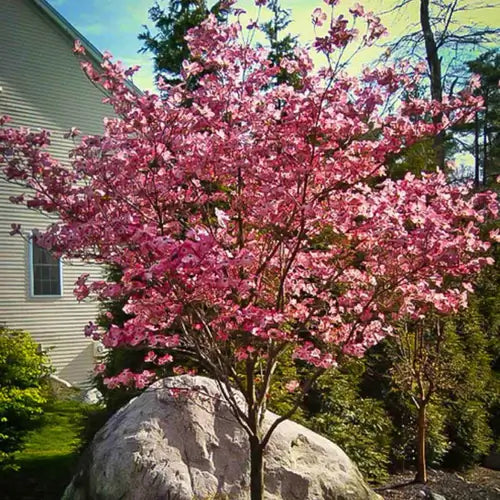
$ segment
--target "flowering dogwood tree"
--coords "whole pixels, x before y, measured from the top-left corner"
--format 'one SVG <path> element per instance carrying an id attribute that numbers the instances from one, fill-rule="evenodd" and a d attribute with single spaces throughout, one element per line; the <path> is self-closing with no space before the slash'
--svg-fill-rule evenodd
<path id="1" fill-rule="evenodd" d="M 345 18 L 333 16 L 334 0 L 329 1 L 332 12 L 325 34 L 315 40 L 315 48 L 327 54 L 330 65 L 315 72 L 307 50 L 297 50 L 294 60 L 283 59 L 279 68 L 272 65 L 265 50 L 242 43 L 240 23 L 222 26 L 212 17 L 189 33 L 192 62 L 183 64 L 183 83 L 175 86 L 161 85 L 162 95 L 133 93 L 125 80 L 134 70 L 125 70 L 106 53 L 99 73 L 88 63 L 81 63 L 89 78 L 106 89 L 117 117 L 106 119 L 104 135 L 83 137 L 66 165 L 61 164 L 44 151 L 50 140 L 48 132 L 0 128 L 0 156 L 6 178 L 32 188 L 11 201 L 58 215 L 59 219 L 38 236 L 38 243 L 63 256 L 116 265 L 124 271 L 121 283 L 88 282 L 85 274 L 77 281 L 75 291 L 78 300 L 91 295 L 103 298 L 130 297 L 124 309 L 132 317 L 122 326 L 113 326 L 103 335 L 90 323 L 86 332 L 109 346 L 151 347 L 146 360 L 153 365 L 168 363 L 176 353 L 192 356 L 214 377 L 237 420 L 250 437 L 251 499 L 263 498 L 263 452 L 274 429 L 297 408 L 314 379 L 347 356 L 359 356 L 394 330 L 394 324 L 403 317 L 418 318 L 430 310 L 448 314 L 465 305 L 471 277 L 490 261 L 480 255 L 489 245 L 480 239 L 478 225 L 498 210 L 493 193 L 471 194 L 466 186 L 450 186 L 442 172 L 395 181 L 385 177 L 386 160 L 421 138 L 443 129 L 429 118 L 440 113 L 448 123 L 467 118 L 479 104 L 469 91 L 438 104 L 410 97 L 388 111 L 384 107 L 401 90 L 410 91 L 414 83 L 397 68 L 371 68 L 356 78 L 343 73 L 335 59 L 357 35 L 366 46 L 384 33 L 378 19 L 358 6 L 351 11 L 355 21 L 364 25 L 364 33 L 353 28 Z M 311 365 L 310 382 L 285 381 L 288 389 L 298 394 L 295 408 L 265 429 L 263 419 L 276 365 L 289 356 Z M 109 385 L 132 384 L 143 387 L 152 381 L 153 371 L 134 373 L 128 370 L 106 381 Z M 299 85 L 271 84 L 282 69 L 299 76 Z M 312 21 L 318 26 L 328 20 L 327 14 L 316 8 Z M 246 404 L 238 403 L 235 390 L 242 391 Z M 195 75 L 197 85 L 185 85 Z"/>

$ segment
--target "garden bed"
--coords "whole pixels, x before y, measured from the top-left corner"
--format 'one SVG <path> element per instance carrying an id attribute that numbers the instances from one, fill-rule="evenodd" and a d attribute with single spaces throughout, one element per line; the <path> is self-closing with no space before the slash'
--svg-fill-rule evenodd
<path id="1" fill-rule="evenodd" d="M 463 473 L 429 470 L 429 482 L 425 485 L 412 483 L 414 476 L 414 472 L 403 473 L 391 476 L 386 485 L 376 488 L 377 492 L 382 495 L 385 500 L 422 500 L 429 497 L 429 491 L 443 496 L 448 500 L 500 500 L 500 471 L 477 467 L 470 471 Z"/>

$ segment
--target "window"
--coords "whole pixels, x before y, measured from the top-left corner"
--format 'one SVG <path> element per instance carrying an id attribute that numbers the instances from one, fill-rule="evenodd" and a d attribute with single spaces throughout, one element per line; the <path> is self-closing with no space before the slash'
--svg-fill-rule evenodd
<path id="1" fill-rule="evenodd" d="M 30 268 L 31 296 L 35 297 L 58 296 L 62 296 L 62 274 L 61 261 L 52 256 L 49 251 L 37 245 L 34 236 L 30 240 Z"/>

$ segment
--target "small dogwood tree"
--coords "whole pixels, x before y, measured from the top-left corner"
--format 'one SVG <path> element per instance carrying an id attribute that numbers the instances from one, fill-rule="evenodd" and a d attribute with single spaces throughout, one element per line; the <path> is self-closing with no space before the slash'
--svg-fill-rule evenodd
<path id="1" fill-rule="evenodd" d="M 378 19 L 358 6 L 351 13 L 365 31 L 356 31 L 343 16 L 334 16 L 334 0 L 328 0 L 331 16 L 316 8 L 312 18 L 317 27 L 329 19 L 324 35 L 317 37 L 314 48 L 327 54 L 330 65 L 315 72 L 307 50 L 297 50 L 293 60 L 284 58 L 278 68 L 269 61 L 267 52 L 243 43 L 240 23 L 221 26 L 212 16 L 188 35 L 192 61 L 183 65 L 183 83 L 173 86 L 160 83 L 162 94 L 135 95 L 124 80 L 135 70 L 125 70 L 105 53 L 101 73 L 85 62 L 81 64 L 88 77 L 106 89 L 117 117 L 106 119 L 103 135 L 83 137 L 64 166 L 43 150 L 50 142 L 49 133 L 3 127 L 0 131 L 0 157 L 6 178 L 30 186 L 25 195 L 11 201 L 47 212 L 56 212 L 59 219 L 38 236 L 38 243 L 65 257 L 116 265 L 124 272 L 121 283 L 88 282 L 85 274 L 77 281 L 75 291 L 78 300 L 91 295 L 107 299 L 129 296 L 124 311 L 131 316 L 123 326 L 113 326 L 103 335 L 91 323 L 86 331 L 110 348 L 123 346 L 152 348 L 146 359 L 152 365 L 170 363 L 177 353 L 195 358 L 214 378 L 238 422 L 250 437 L 251 499 L 263 498 L 263 452 L 276 426 L 291 415 L 316 377 L 348 356 L 359 356 L 393 331 L 393 325 L 402 318 L 419 318 L 430 310 L 448 314 L 466 304 L 469 278 L 490 261 L 479 254 L 489 246 L 480 239 L 478 225 L 498 210 L 493 193 L 471 194 L 467 186 L 451 186 L 442 172 L 394 181 L 385 176 L 388 159 L 424 136 L 438 133 L 445 125 L 433 123 L 432 116 L 439 113 L 449 123 L 471 116 L 479 104 L 470 91 L 440 103 L 408 98 L 387 112 L 385 104 L 402 90 L 409 96 L 413 83 L 402 68 L 370 68 L 355 78 L 344 73 L 334 59 L 357 35 L 366 46 L 385 33 Z M 290 356 L 311 365 L 309 382 L 287 381 L 287 388 L 297 394 L 295 407 L 265 428 L 263 421 L 274 373 L 279 363 Z M 142 388 L 153 380 L 153 370 L 137 373 L 128 370 L 107 380 L 109 385 L 134 384 Z M 279 71 L 294 73 L 297 84 L 274 84 Z M 242 391 L 246 404 L 238 403 L 235 390 Z M 196 75 L 195 89 L 185 83 Z M 168 354 L 158 355 L 157 349 L 168 349 Z"/>

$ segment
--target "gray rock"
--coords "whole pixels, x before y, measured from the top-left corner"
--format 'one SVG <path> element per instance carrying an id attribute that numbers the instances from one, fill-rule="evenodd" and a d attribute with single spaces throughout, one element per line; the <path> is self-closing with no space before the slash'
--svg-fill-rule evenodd
<path id="1" fill-rule="evenodd" d="M 247 436 L 235 419 L 223 399 L 215 381 L 207 378 L 183 375 L 159 381 L 115 414 L 99 432 L 85 455 L 79 470 L 66 490 L 63 500 L 187 500 L 213 498 L 222 498 L 230 500 L 245 500 L 249 498 L 249 468 Z M 328 500 L 381 499 L 365 483 L 358 469 L 338 446 L 302 426 L 290 421 L 285 421 L 277 427 L 267 447 L 265 457 L 265 500 Z M 266 427 L 270 425 L 277 417 L 268 411 L 265 420 Z M 171 389 L 181 389 L 180 395 L 173 393 Z"/>
<path id="2" fill-rule="evenodd" d="M 446 500 L 446 497 L 435 492 L 430 491 L 429 490 L 427 499 L 428 498 L 431 500 Z"/>
<path id="3" fill-rule="evenodd" d="M 101 392 L 96 388 L 92 388 L 84 392 L 81 398 L 82 402 L 89 404 L 99 404 L 103 402 L 103 396 Z"/>

